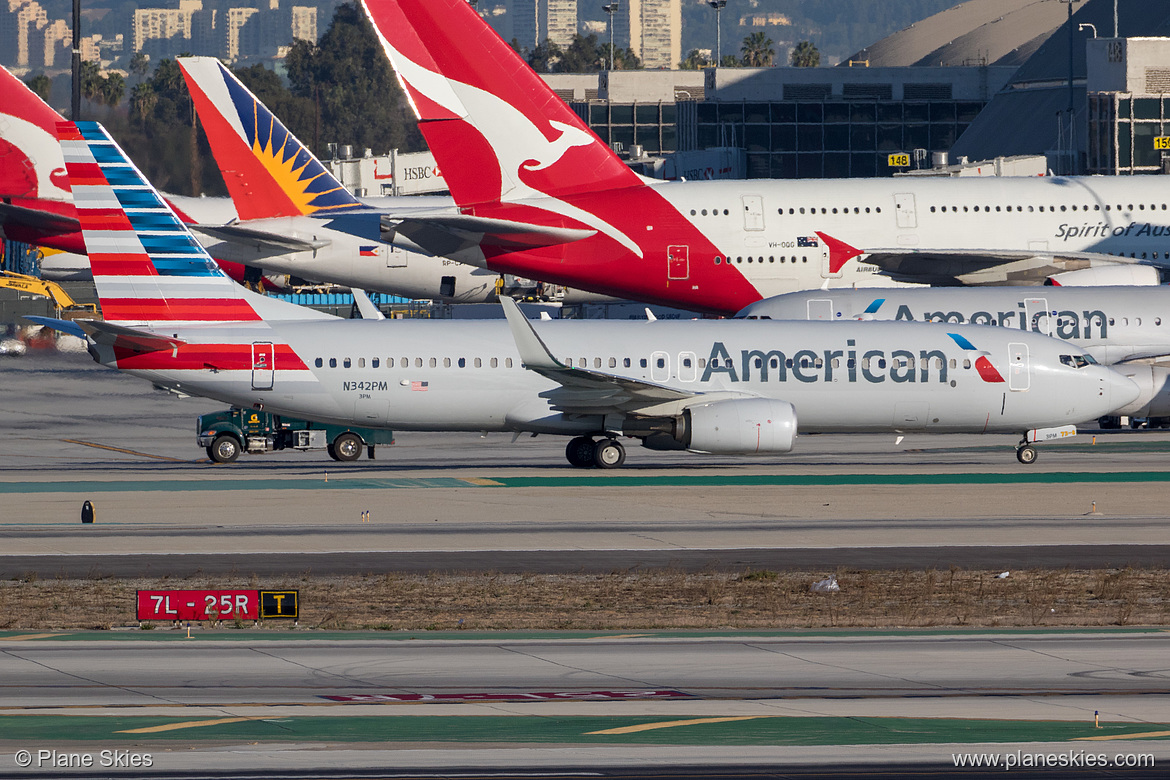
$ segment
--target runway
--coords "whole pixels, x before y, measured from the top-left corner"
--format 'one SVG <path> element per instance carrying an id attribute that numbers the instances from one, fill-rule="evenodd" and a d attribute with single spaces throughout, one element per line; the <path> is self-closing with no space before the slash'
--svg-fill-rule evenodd
<path id="1" fill-rule="evenodd" d="M 161 772 L 229 765 L 234 775 L 259 763 L 277 773 L 292 760 L 302 772 L 318 766 L 326 774 L 377 767 L 478 766 L 513 760 L 529 767 L 635 766 L 684 767 L 712 761 L 726 771 L 738 765 L 800 766 L 821 745 L 820 764 L 902 760 L 929 767 L 945 765 L 953 750 L 1013 749 L 1136 751 L 1161 761 L 1170 758 L 1170 635 L 1159 631 L 1102 630 L 1081 632 L 986 632 L 979 635 L 913 632 L 848 632 L 802 636 L 763 633 L 724 635 L 475 635 L 462 639 L 366 634 L 259 637 L 197 632 L 189 641 L 178 632 L 126 635 L 100 642 L 89 637 L 0 637 L 0 762 L 28 745 L 127 748 L 154 754 Z M 267 747 L 222 753 L 225 747 L 251 742 Z"/>

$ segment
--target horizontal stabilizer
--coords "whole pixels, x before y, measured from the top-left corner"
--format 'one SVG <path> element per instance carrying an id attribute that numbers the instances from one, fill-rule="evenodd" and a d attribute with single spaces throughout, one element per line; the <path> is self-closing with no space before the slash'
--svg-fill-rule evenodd
<path id="1" fill-rule="evenodd" d="M 488 246 L 510 249 L 553 246 L 581 240 L 592 236 L 598 231 L 589 229 L 546 226 L 525 222 L 449 213 L 423 215 L 415 214 L 403 217 L 388 215 L 382 218 L 383 233 L 400 233 L 421 247 Z"/>
<path id="2" fill-rule="evenodd" d="M 304 240 L 258 229 L 245 227 L 237 224 L 228 224 L 224 225 L 196 225 L 190 226 L 192 230 L 227 242 L 264 250 L 270 250 L 274 254 L 285 254 L 290 252 L 315 251 L 330 246 L 332 242 L 328 240 Z"/>
<path id="3" fill-rule="evenodd" d="M 18 225 L 28 228 L 49 233 L 75 232 L 80 230 L 80 223 L 77 218 L 40 209 L 31 208 L 10 203 L 0 203 L 0 223 L 7 225 Z"/>
<path id="4" fill-rule="evenodd" d="M 86 333 L 74 320 L 64 320 L 34 315 L 29 315 L 22 317 L 26 320 L 60 332 L 75 336 L 82 339 L 86 339 Z"/>
<path id="5" fill-rule="evenodd" d="M 174 352 L 177 348 L 187 343 L 184 339 L 170 337 L 98 320 L 76 320 L 79 327 L 96 343 L 139 353 L 146 353 L 168 351 Z"/>

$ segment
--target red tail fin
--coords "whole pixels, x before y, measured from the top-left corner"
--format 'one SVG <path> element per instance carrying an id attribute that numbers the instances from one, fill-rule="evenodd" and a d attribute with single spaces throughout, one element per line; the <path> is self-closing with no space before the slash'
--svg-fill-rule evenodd
<path id="1" fill-rule="evenodd" d="M 419 119 L 420 126 L 459 206 L 546 196 L 556 197 L 635 186 L 640 180 L 476 13 L 465 0 L 362 0 Z"/>

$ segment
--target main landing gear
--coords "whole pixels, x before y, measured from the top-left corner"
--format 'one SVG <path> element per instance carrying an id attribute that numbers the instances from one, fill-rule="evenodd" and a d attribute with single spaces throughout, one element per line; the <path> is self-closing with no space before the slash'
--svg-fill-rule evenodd
<path id="1" fill-rule="evenodd" d="M 582 436 L 571 439 L 566 448 L 566 457 L 570 464 L 578 468 L 593 468 L 612 469 L 620 467 L 625 462 L 625 451 L 623 445 L 615 439 L 605 438 L 595 441 L 590 437 Z"/>

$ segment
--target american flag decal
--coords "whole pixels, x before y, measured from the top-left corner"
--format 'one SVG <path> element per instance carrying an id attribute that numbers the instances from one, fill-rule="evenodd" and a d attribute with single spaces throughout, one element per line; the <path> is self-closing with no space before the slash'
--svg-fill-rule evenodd
<path id="1" fill-rule="evenodd" d="M 411 381 L 410 388 L 413 391 L 427 391 L 429 384 L 427 381 Z"/>
<path id="2" fill-rule="evenodd" d="M 818 247 L 819 243 L 817 237 L 813 236 L 797 237 L 797 247 Z"/>

